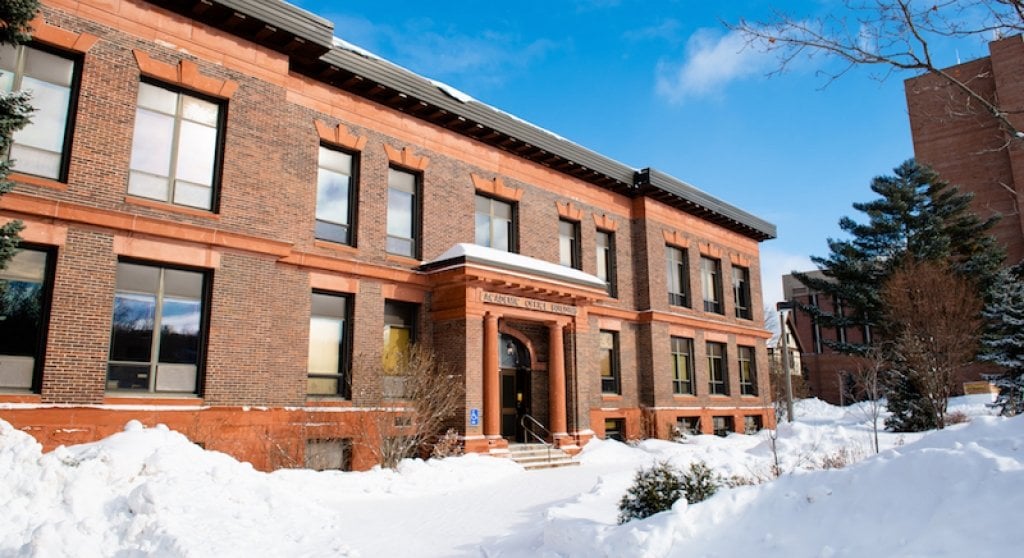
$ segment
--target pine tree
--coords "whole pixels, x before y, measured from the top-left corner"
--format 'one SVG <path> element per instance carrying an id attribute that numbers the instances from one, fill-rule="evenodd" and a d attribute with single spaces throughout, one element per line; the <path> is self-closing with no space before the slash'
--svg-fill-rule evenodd
<path id="1" fill-rule="evenodd" d="M 683 480 L 678 470 L 666 461 L 661 461 L 648 468 L 642 468 L 636 472 L 633 483 L 619 502 L 618 523 L 622 524 L 634 519 L 642 519 L 663 511 L 669 510 L 675 502 L 684 496 L 683 485 Z"/>
<path id="2" fill-rule="evenodd" d="M 983 312 L 983 316 L 986 320 L 986 330 L 982 340 L 983 351 L 979 356 L 979 360 L 991 362 L 1005 368 L 1005 373 L 989 377 L 1001 391 L 993 405 L 1001 410 L 1002 415 L 1011 416 L 1024 413 L 1024 261 L 1015 266 L 1002 271 L 992 292 L 991 300 Z"/>
<path id="3" fill-rule="evenodd" d="M 9 192 L 14 185 L 7 178 L 11 169 L 7 157 L 14 133 L 28 124 L 32 109 L 30 105 L 30 96 L 26 91 L 12 93 L 0 92 L 0 195 Z M 29 23 L 39 9 L 38 0 L 4 0 L 0 5 L 0 46 L 16 46 L 29 40 Z M 18 234 L 24 226 L 18 221 L 12 221 L 0 227 L 0 269 L 4 268 L 7 262 L 14 255 L 19 241 Z"/>
<path id="4" fill-rule="evenodd" d="M 999 218 L 981 220 L 968 208 L 973 194 L 960 192 L 927 167 L 920 166 L 912 158 L 894 169 L 895 176 L 882 176 L 874 178 L 870 189 L 881 197 L 866 203 L 854 203 L 853 208 L 867 215 L 867 223 L 860 223 L 849 217 L 840 218 L 839 227 L 853 238 L 846 240 L 828 239 L 830 255 L 826 257 L 812 256 L 812 260 L 823 273 L 824 278 L 795 273 L 796 277 L 811 290 L 840 299 L 845 308 L 852 310 L 847 316 L 824 313 L 814 306 L 801 309 L 814 315 L 821 327 L 882 326 L 884 310 L 881 300 L 881 287 L 907 255 L 918 261 L 950 261 L 956 271 L 974 279 L 985 293 L 993 283 L 1004 257 L 1003 251 L 988 232 Z M 850 344 L 833 343 L 832 347 L 840 352 L 862 354 L 868 347 Z"/>
<path id="5" fill-rule="evenodd" d="M 894 175 L 875 177 L 870 188 L 880 197 L 869 202 L 852 204 L 855 209 L 866 215 L 867 221 L 862 223 L 844 216 L 838 224 L 851 238 L 842 240 L 828 239 L 829 257 L 811 257 L 825 277 L 815 277 L 800 273 L 794 275 L 809 289 L 838 300 L 847 311 L 843 313 L 826 313 L 813 306 L 802 306 L 823 328 L 870 327 L 877 339 L 895 338 L 896 332 L 887 332 L 881 293 L 883 285 L 901 264 L 906 260 L 948 262 L 955 273 L 972 278 L 985 301 L 1005 255 L 989 232 L 999 217 L 981 220 L 970 211 L 971 194 L 960 192 L 927 167 L 921 166 L 911 159 L 894 169 Z M 920 391 L 906 379 L 914 376 L 896 369 L 889 379 L 888 409 L 894 413 L 886 425 L 898 430 L 917 430 L 936 426 L 921 416 Z M 870 348 L 865 345 L 831 342 L 830 346 L 837 351 L 850 354 L 863 354 Z"/>

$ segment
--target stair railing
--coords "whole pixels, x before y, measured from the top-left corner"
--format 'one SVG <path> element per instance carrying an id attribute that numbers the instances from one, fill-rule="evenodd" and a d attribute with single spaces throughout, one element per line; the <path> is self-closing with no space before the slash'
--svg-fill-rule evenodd
<path id="1" fill-rule="evenodd" d="M 541 423 L 529 414 L 524 414 L 520 420 L 520 424 L 528 438 L 532 438 L 540 443 L 545 445 L 547 449 L 548 461 L 551 462 L 551 452 L 552 444 L 547 441 L 548 437 L 553 440 L 553 434 Z M 542 436 L 536 431 L 539 431 L 547 436 Z"/>

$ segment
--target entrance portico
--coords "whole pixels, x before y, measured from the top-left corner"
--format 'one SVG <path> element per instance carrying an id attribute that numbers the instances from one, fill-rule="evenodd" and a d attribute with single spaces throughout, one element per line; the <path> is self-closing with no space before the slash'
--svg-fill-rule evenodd
<path id="1" fill-rule="evenodd" d="M 466 451 L 504 452 L 510 441 L 519 441 L 524 414 L 540 422 L 547 432 L 536 433 L 560 448 L 575 449 L 578 441 L 571 433 L 569 424 L 579 424 L 581 418 L 567 413 L 575 387 L 567 380 L 572 376 L 567 357 L 575 350 L 574 336 L 587 330 L 587 309 L 594 301 L 606 298 L 603 280 L 577 270 L 522 256 L 473 245 L 459 245 L 423 267 L 431 275 L 434 288 L 434 323 L 458 322 L 466 332 L 464 351 L 452 351 L 456 358 L 464 356 L 466 365 L 467 421 L 465 427 Z M 502 363 L 503 352 L 510 350 L 526 353 L 518 364 Z M 475 410 L 475 401 L 480 401 L 482 413 Z M 481 333 L 477 338 L 471 331 L 478 327 Z M 510 415 L 518 424 L 509 426 Z"/>

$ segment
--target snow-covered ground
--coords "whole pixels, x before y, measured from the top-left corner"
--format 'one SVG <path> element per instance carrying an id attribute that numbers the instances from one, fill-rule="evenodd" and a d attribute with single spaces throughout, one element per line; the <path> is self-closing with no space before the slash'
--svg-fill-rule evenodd
<path id="1" fill-rule="evenodd" d="M 0 556 L 175 556 L 550 557 L 770 556 L 803 557 L 920 556 L 1015 556 L 1024 545 L 1024 531 L 1019 526 L 1024 500 L 1024 418 L 996 418 L 975 395 L 953 403 L 972 420 L 938 432 L 909 435 L 881 433 L 882 453 L 874 456 L 866 416 L 857 408 L 836 408 L 815 400 L 799 402 L 796 422 L 780 426 L 774 452 L 768 434 L 690 437 L 684 444 L 652 440 L 632 446 L 597 439 L 586 446 L 579 467 L 529 472 L 506 460 L 471 455 L 453 459 L 404 462 L 399 470 L 351 473 L 284 470 L 266 475 L 221 453 L 205 451 L 162 426 L 146 427 L 133 421 L 120 433 L 95 443 L 59 449 L 43 455 L 33 438 L 0 422 Z M 749 485 L 721 490 L 709 500 L 691 507 L 679 502 L 673 510 L 620 526 L 616 524 L 617 505 L 638 467 L 666 459 L 682 468 L 699 458 L 724 476 Z M 777 452 L 783 474 L 776 480 L 771 473 Z M 845 466 L 823 470 L 825 462 Z"/>

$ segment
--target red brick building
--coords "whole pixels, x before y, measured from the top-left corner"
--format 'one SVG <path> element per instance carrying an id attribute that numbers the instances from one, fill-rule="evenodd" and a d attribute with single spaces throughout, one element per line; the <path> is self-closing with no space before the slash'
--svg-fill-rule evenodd
<path id="1" fill-rule="evenodd" d="M 416 341 L 452 367 L 466 394 L 458 427 L 467 450 L 500 453 L 523 434 L 516 427 L 526 413 L 549 428 L 553 443 L 572 450 L 594 436 L 666 435 L 675 423 L 709 433 L 758 428 L 772 422 L 760 285 L 759 242 L 774 237 L 774 226 L 656 170 L 627 167 L 337 41 L 330 22 L 277 0 L 232 1 L 45 0 L 30 45 L 0 52 L 1 82 L 9 89 L 33 89 L 39 111 L 33 124 L 14 138 L 15 191 L 0 198 L 0 219 L 24 221 L 24 249 L 5 270 L 0 343 L 0 417 L 37 437 L 47 447 L 96 439 L 120 429 L 130 419 L 167 424 L 202 444 L 270 468 L 306 463 L 315 455 L 343 456 L 333 466 L 367 467 L 372 457 L 358 442 L 370 418 L 401 404 L 382 369 L 386 349 Z"/>
<path id="2" fill-rule="evenodd" d="M 1021 198 L 1024 187 L 1024 148 L 1020 141 L 1011 142 L 996 120 L 943 81 L 932 75 L 927 74 L 906 81 L 905 86 L 916 160 L 934 168 L 942 178 L 966 191 L 974 192 L 973 211 L 984 219 L 998 213 L 1002 218 L 992 232 L 1007 249 L 1007 263 L 1013 264 L 1024 258 L 1024 217 L 1021 213 Z M 1016 35 L 988 43 L 990 56 L 971 61 L 944 70 L 951 75 L 966 83 L 985 98 L 995 100 L 1018 129 L 1024 129 L 1024 36 Z"/>

